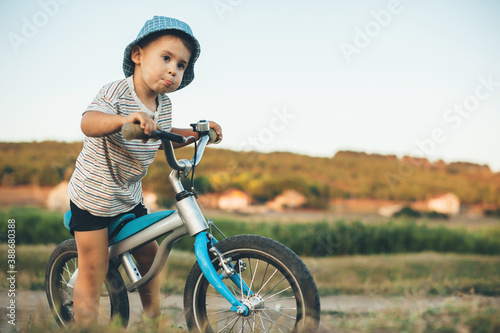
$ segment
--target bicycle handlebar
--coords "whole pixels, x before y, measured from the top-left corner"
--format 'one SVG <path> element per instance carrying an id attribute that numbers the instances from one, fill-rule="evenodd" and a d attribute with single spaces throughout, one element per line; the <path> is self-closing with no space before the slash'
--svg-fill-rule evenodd
<path id="1" fill-rule="evenodd" d="M 184 143 L 188 140 L 186 138 L 180 135 L 174 133 L 162 131 L 161 126 L 157 124 L 157 130 L 153 132 L 151 136 L 144 134 L 144 130 L 141 128 L 139 124 L 131 123 L 125 123 L 122 127 L 121 131 L 123 136 L 126 140 L 141 139 L 147 140 L 150 139 L 167 139 L 167 140 L 179 143 Z"/>
<path id="2" fill-rule="evenodd" d="M 161 127 L 157 124 L 157 130 L 152 132 L 151 136 L 144 134 L 144 131 L 139 124 L 131 123 L 127 123 L 122 126 L 122 136 L 127 140 L 142 139 L 146 140 L 150 139 L 155 140 L 161 139 L 163 144 L 166 158 L 168 163 L 172 169 L 182 171 L 186 169 L 186 164 L 182 161 L 178 161 L 175 156 L 172 142 L 181 143 L 186 143 L 188 139 L 181 135 L 169 132 L 162 131 Z M 200 143 L 198 147 L 197 160 L 192 162 L 195 166 L 199 163 L 204 152 L 205 146 L 209 143 L 214 143 L 216 144 L 220 142 L 216 133 L 212 128 L 207 132 L 198 132 L 200 136 Z"/>

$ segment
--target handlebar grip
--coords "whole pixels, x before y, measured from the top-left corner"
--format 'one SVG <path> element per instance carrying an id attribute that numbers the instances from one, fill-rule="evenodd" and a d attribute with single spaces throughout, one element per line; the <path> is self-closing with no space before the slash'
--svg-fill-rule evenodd
<path id="1" fill-rule="evenodd" d="M 220 140 L 215 130 L 211 129 L 210 130 L 209 132 L 210 138 L 208 142 L 209 143 L 217 144 L 221 142 L 222 140 L 221 138 Z"/>
<path id="2" fill-rule="evenodd" d="M 130 123 L 125 123 L 122 127 L 121 131 L 123 136 L 126 140 L 140 139 L 156 141 L 159 138 L 152 138 L 144 133 L 144 131 L 140 126 L 140 124 Z M 156 124 L 158 130 L 162 130 L 161 126 L 158 124 Z"/>

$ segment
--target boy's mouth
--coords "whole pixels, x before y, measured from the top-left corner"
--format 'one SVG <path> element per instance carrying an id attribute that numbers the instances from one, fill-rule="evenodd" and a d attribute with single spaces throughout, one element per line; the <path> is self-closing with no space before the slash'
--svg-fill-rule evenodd
<path id="1" fill-rule="evenodd" d="M 170 87 L 171 86 L 173 85 L 172 81 L 168 80 L 163 80 L 166 85 Z"/>

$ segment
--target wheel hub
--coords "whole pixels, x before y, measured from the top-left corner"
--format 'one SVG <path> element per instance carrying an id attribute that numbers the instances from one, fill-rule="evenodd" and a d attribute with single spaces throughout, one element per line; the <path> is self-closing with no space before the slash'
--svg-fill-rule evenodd
<path id="1" fill-rule="evenodd" d="M 254 315 L 257 310 L 261 310 L 265 308 L 265 304 L 263 299 L 261 296 L 257 295 L 253 295 L 246 299 L 242 300 L 242 302 L 249 310 L 248 314 L 246 315 L 249 316 Z"/>

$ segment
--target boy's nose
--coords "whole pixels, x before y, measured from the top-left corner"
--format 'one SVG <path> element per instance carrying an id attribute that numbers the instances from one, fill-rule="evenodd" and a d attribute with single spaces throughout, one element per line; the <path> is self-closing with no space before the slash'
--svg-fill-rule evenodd
<path id="1" fill-rule="evenodd" d="M 168 74 L 173 75 L 171 76 L 175 76 L 176 72 L 175 66 L 169 66 L 167 70 Z"/>

